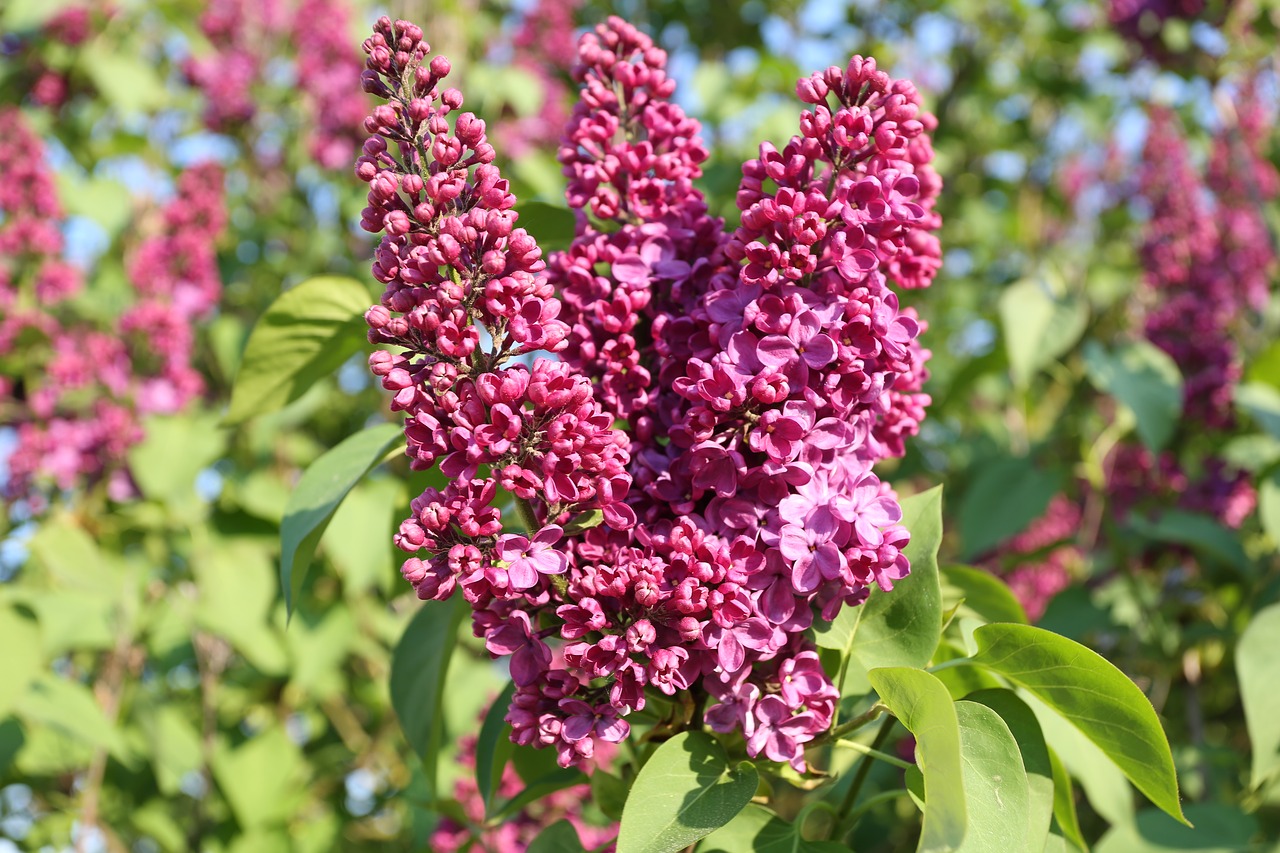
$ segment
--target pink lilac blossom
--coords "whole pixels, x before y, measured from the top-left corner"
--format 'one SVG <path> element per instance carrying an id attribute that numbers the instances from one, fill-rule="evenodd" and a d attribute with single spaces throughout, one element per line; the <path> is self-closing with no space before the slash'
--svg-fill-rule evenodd
<path id="1" fill-rule="evenodd" d="M 506 156 L 515 159 L 557 142 L 569 113 L 566 104 L 569 93 L 567 82 L 576 54 L 575 39 L 575 15 L 583 0 L 537 0 L 524 12 L 512 41 L 514 53 L 512 64 L 532 76 L 539 85 L 541 98 L 537 113 L 502 120 L 496 125 L 494 134 Z"/>
<path id="2" fill-rule="evenodd" d="M 1171 20 L 1192 22 L 1203 18 L 1206 10 L 1205 0 L 1109 0 L 1107 11 L 1109 22 L 1118 33 L 1138 48 L 1145 57 L 1158 62 L 1169 62 L 1176 58 L 1162 36 L 1165 23 Z"/>
<path id="3" fill-rule="evenodd" d="M 251 120 L 256 112 L 253 89 L 260 78 L 267 58 L 271 52 L 270 44 L 274 33 L 285 25 L 287 10 L 280 0 L 211 0 L 198 19 L 200 30 L 213 48 L 209 54 L 187 58 L 182 67 L 187 80 L 202 91 L 206 98 L 205 123 L 211 130 L 226 131 Z"/>
<path id="4" fill-rule="evenodd" d="M 407 560 L 402 571 L 423 597 L 446 598 L 459 587 L 472 606 L 475 629 L 493 655 L 509 655 L 516 693 L 507 715 L 516 743 L 556 748 L 561 765 L 580 764 L 628 735 L 627 715 L 646 706 L 646 692 L 692 692 L 712 729 L 742 731 L 749 753 L 804 769 L 803 746 L 832 725 L 838 695 L 805 634 L 817 614 L 826 619 L 907 575 L 906 534 L 894 492 L 870 470 L 876 460 L 899 453 L 923 416 L 921 324 L 889 286 L 927 287 L 939 265 L 937 191 L 927 131 L 934 125 L 910 83 L 893 80 L 862 57 L 799 82 L 801 135 L 745 164 L 738 200 L 743 224 L 727 234 L 694 186 L 708 155 L 698 125 L 675 104 L 664 52 L 626 22 L 613 18 L 581 38 L 573 76 L 583 89 L 559 152 L 579 226 L 573 245 L 543 268 L 532 241 L 505 221 L 496 235 L 483 208 L 507 210 L 513 202 L 495 170 L 480 120 L 463 113 L 451 131 L 445 114 L 461 105 L 461 94 L 436 87 L 449 63 L 427 55 L 416 26 L 382 20 L 370 41 L 366 89 L 392 102 L 375 110 L 356 173 L 371 186 L 363 226 L 385 233 L 373 270 L 388 292 L 368 315 L 372 342 L 406 345 L 408 354 L 374 353 L 370 363 L 407 417 L 406 433 L 415 468 L 440 463 L 453 485 L 418 497 L 396 543 L 429 556 Z M 552 371 L 609 439 L 609 455 L 577 469 L 576 493 L 593 495 L 566 512 L 566 488 L 538 468 L 537 396 L 524 391 Z M 494 481 L 532 505 L 532 538 L 503 534 Z M 564 361 L 501 369 L 506 352 L 557 350 Z M 539 316 L 551 340 L 527 346 L 513 315 Z M 519 276 L 498 302 L 488 297 L 495 277 Z M 599 508 L 605 524 L 583 529 L 583 511 Z M 558 634 L 562 658 L 546 642 Z"/>
<path id="5" fill-rule="evenodd" d="M 0 410 L 4 425 L 15 429 L 18 444 L 6 463 L 10 473 L 4 485 L 4 499 L 36 498 L 48 487 L 65 490 L 110 476 L 118 487 L 127 450 L 143 438 L 139 415 L 176 412 L 202 389 L 200 376 L 192 367 L 192 322 L 209 311 L 221 292 L 211 246 L 225 224 L 221 198 L 222 172 L 214 166 L 195 166 L 179 179 L 178 196 L 163 214 L 165 233 L 141 244 L 130 270 L 140 298 L 114 321 L 116 332 L 104 332 L 69 309 L 65 301 L 79 290 L 81 272 L 63 259 L 62 212 L 41 144 L 15 109 L 0 111 L 0 300 L 0 354 L 17 367 L 13 374 L 0 377 Z M 116 486 L 113 497 L 126 493 Z"/>
<path id="6" fill-rule="evenodd" d="M 0 55 L 31 75 L 28 85 L 28 91 L 32 102 L 38 106 L 54 109 L 61 107 L 72 93 L 70 65 L 65 58 L 51 59 L 55 54 L 45 52 L 44 48 L 52 42 L 75 49 L 86 42 L 96 27 L 115 13 L 114 6 L 105 3 L 97 5 L 96 11 L 88 5 L 72 5 L 57 11 L 41 27 L 26 33 L 6 33 L 0 37 Z"/>
<path id="7" fill-rule="evenodd" d="M 578 785 L 554 792 L 537 800 L 496 826 L 485 826 L 486 805 L 479 792 L 472 772 L 463 775 L 454 786 L 453 799 L 457 801 L 467 822 L 463 823 L 452 817 L 443 817 L 430 837 L 429 848 L 436 853 L 522 853 L 545 828 L 561 820 L 568 820 L 573 826 L 584 849 L 612 853 L 618 825 L 598 826 L 583 820 L 583 805 L 591 800 L 590 785 Z M 511 764 L 507 763 L 495 790 L 495 800 L 511 800 L 526 787 Z M 476 736 L 463 736 L 459 742 L 458 764 L 473 772 L 476 765 Z M 601 749 L 592 765 L 607 766 L 612 756 L 612 750 Z"/>
<path id="8" fill-rule="evenodd" d="M 988 568 L 1002 577 L 1012 590 L 1033 623 L 1042 616 L 1050 600 L 1069 585 L 1083 558 L 1082 553 L 1073 541 L 1081 522 L 1080 506 L 1065 495 L 1059 494 L 1053 498 L 1043 515 L 1036 519 L 1023 531 L 1002 544 L 996 557 L 987 563 Z"/>
<path id="9" fill-rule="evenodd" d="M 327 169 L 338 168 L 350 163 L 362 140 L 358 132 L 368 108 L 368 101 L 359 90 L 358 83 L 362 70 L 360 57 L 350 44 L 350 4 L 345 0 L 300 0 L 292 15 L 293 39 L 298 49 L 297 72 L 298 85 L 310 109 L 312 121 L 309 149 L 314 160 Z"/>

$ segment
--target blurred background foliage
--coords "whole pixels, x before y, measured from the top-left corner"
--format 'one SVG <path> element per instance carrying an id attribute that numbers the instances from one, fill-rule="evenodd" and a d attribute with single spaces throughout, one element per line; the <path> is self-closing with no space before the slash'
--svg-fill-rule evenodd
<path id="1" fill-rule="evenodd" d="M 353 60 L 372 19 L 384 11 L 420 22 L 435 48 L 449 56 L 470 107 L 487 120 L 530 229 L 552 250 L 571 237 L 554 143 L 571 94 L 563 23 L 584 28 L 615 12 L 647 30 L 671 53 L 681 101 L 701 120 L 713 154 L 703 183 L 715 211 L 733 221 L 739 167 L 763 138 L 781 144 L 794 131 L 796 77 L 862 52 L 917 84 L 936 115 L 945 262 L 935 287 L 910 300 L 927 322 L 933 408 L 892 479 L 904 492 L 947 484 L 945 559 L 1009 572 L 1071 545 L 1067 577 L 1040 619 L 1043 626 L 1093 645 L 1134 678 L 1164 717 L 1199 832 L 1179 837 L 1135 803 L 1128 788 L 1087 783 L 1080 818 L 1098 850 L 1251 849 L 1280 833 L 1279 758 L 1254 755 L 1262 728 L 1245 729 L 1236 648 L 1253 615 L 1280 600 L 1280 350 L 1273 343 L 1280 312 L 1274 296 L 1238 334 L 1249 388 L 1235 428 L 1203 441 L 1183 429 L 1170 445 L 1191 468 L 1212 454 L 1243 470 L 1261 492 L 1261 509 L 1233 529 L 1201 513 L 1119 514 L 1107 503 L 1104 466 L 1112 447 L 1137 428 L 1178 432 L 1177 410 L 1160 416 L 1107 380 L 1109 352 L 1141 337 L 1143 202 L 1134 190 L 1151 104 L 1173 108 L 1200 165 L 1225 121 L 1222 93 L 1256 77 L 1262 103 L 1276 103 L 1276 2 L 1208 3 L 1196 17 L 1140 22 L 1136 35 L 1110 23 L 1105 2 L 646 0 L 543 4 L 457 0 L 382 4 L 337 0 L 323 4 Z M 186 166 L 210 158 L 225 167 L 229 226 L 216 249 L 224 296 L 214 318 L 198 330 L 196 357 L 207 387 L 200 404 L 179 415 L 153 416 L 126 460 L 138 497 L 113 501 L 105 481 L 10 504 L 0 526 L 0 850 L 425 850 L 437 817 L 423 808 L 431 788 L 390 710 L 391 655 L 418 605 L 392 557 L 391 533 L 426 480 L 394 459 L 354 489 L 326 530 L 291 621 L 278 587 L 279 525 L 300 473 L 326 449 L 384 415 L 385 402 L 369 381 L 358 336 L 337 372 L 279 410 L 227 427 L 221 421 L 251 324 L 280 293 L 317 274 L 365 279 L 373 240 L 355 227 L 364 196 L 345 159 L 322 165 L 311 142 L 325 106 L 306 85 L 341 86 L 297 27 L 316 5 L 279 0 L 279 18 L 253 34 L 260 61 L 248 86 L 253 114 L 209 128 L 209 90 L 193 83 L 188 62 L 222 51 L 204 17 L 232 1 L 91 2 L 87 37 L 71 46 L 48 25 L 75 0 L 3 0 L 0 4 L 0 104 L 17 105 L 44 141 L 65 212 L 68 256 L 88 272 L 78 312 L 111 318 L 130 298 L 126 260 Z M 464 774 L 457 738 L 474 731 L 506 679 L 464 630 L 448 679 L 441 791 Z M 886 804 L 863 823 L 858 850 L 904 850 L 917 824 Z M 1242 650 L 1249 702 L 1268 708 L 1280 700 L 1272 647 L 1255 642 Z M 1083 510 L 1065 530 L 1019 555 L 1009 547 L 1057 498 Z M 1274 203 L 1264 211 L 1274 236 L 1279 219 Z M 1069 769 L 1087 776 L 1085 751 Z"/>

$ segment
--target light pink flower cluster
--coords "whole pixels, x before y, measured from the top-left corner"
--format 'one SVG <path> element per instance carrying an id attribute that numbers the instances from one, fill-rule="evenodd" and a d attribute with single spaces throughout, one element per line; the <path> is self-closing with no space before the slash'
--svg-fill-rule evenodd
<path id="1" fill-rule="evenodd" d="M 512 65 L 533 77 L 539 85 L 541 99 L 536 113 L 504 119 L 497 123 L 494 133 L 505 155 L 514 159 L 557 142 L 568 116 L 568 76 L 576 54 L 574 37 L 576 12 L 583 0 L 536 0 L 522 16 L 512 42 L 514 53 Z"/>
<path id="2" fill-rule="evenodd" d="M 459 116 L 453 133 L 434 100 L 456 109 L 460 95 L 433 91 L 448 63 L 426 60 L 417 28 L 384 22 L 369 43 L 368 90 L 392 100 L 368 121 L 373 138 L 356 170 L 372 186 L 364 227 L 387 230 L 373 271 L 389 286 L 382 305 L 370 311 L 371 341 L 407 345 L 418 356 L 375 353 L 372 364 L 409 418 L 410 456 L 458 478 L 445 493 L 427 492 L 396 539 L 403 549 L 427 548 L 434 556 L 404 564 L 419 593 L 442 598 L 459 585 L 476 608 L 475 627 L 493 654 L 509 655 L 517 691 L 507 718 L 519 743 L 556 748 L 563 766 L 590 760 L 600 742 L 618 742 L 629 732 L 625 717 L 653 696 L 688 691 L 713 729 L 742 731 L 749 753 L 804 768 L 803 746 L 832 725 L 838 695 L 805 634 L 817 614 L 826 619 L 907 575 L 906 532 L 894 493 L 870 471 L 875 460 L 898 454 L 923 417 L 921 324 L 889 287 L 927 287 L 940 263 L 934 204 L 939 188 L 927 132 L 934 125 L 910 83 L 893 80 L 862 57 L 799 82 L 801 135 L 745 164 L 738 199 L 743 221 L 733 234 L 711 216 L 694 184 L 708 155 L 698 127 L 675 103 L 664 52 L 624 20 L 613 18 L 581 39 L 574 77 L 583 89 L 559 152 L 580 226 L 572 247 L 550 260 L 550 281 L 564 294 L 553 342 L 565 361 L 534 363 L 529 388 L 544 370 L 575 386 L 603 425 L 624 421 L 630 435 L 610 429 L 627 470 L 600 481 L 604 525 L 589 527 L 555 511 L 559 485 L 537 487 L 509 473 L 510 445 L 488 450 L 495 438 L 523 446 L 527 416 L 495 390 L 504 387 L 521 406 L 524 382 L 496 372 L 493 354 L 512 340 L 500 317 L 491 317 L 485 276 L 503 276 L 523 257 L 515 238 L 486 266 L 483 227 L 466 230 L 446 221 L 472 208 L 492 155 L 470 115 Z M 533 538 L 500 536 L 501 518 L 491 506 L 496 473 L 503 487 L 536 504 Z M 540 266 L 519 265 L 533 291 L 545 283 Z M 494 347 L 476 357 L 480 337 L 471 322 L 489 332 Z M 452 187 L 443 223 L 438 191 L 423 182 Z M 472 459 L 494 473 L 477 479 Z M 546 640 L 562 643 L 562 663 Z M 382 139 L 400 143 L 399 160 Z"/>
<path id="3" fill-rule="evenodd" d="M 258 88 L 268 65 L 287 47 L 282 35 L 287 34 L 298 51 L 294 69 L 296 84 L 310 115 L 309 146 L 312 158 L 324 168 L 336 168 L 350 162 L 359 144 L 359 128 L 368 106 L 358 87 L 362 65 L 349 40 L 350 8 L 346 0 L 261 0 L 213 0 L 201 15 L 198 24 L 214 50 L 206 55 L 188 58 L 182 65 L 186 78 L 206 96 L 205 125 L 215 131 L 228 131 L 251 120 L 257 112 Z"/>
<path id="4" fill-rule="evenodd" d="M 40 27 L 30 32 L 0 34 L 0 56 L 17 68 L 22 69 L 19 86 L 26 86 L 32 102 L 38 106 L 56 109 L 64 104 L 71 94 L 70 64 L 65 58 L 51 59 L 52 53 L 44 50 L 47 45 L 57 44 L 76 49 L 85 43 L 97 27 L 115 12 L 112 4 L 100 4 L 95 11 L 87 5 L 71 5 L 58 11 Z"/>
<path id="5" fill-rule="evenodd" d="M 1070 585 L 1075 571 L 1081 564 L 1083 555 L 1073 540 L 1080 526 L 1081 514 L 1079 505 L 1062 493 L 1053 498 L 1043 515 L 1036 519 L 1022 532 L 1002 544 L 997 555 L 987 563 L 988 567 L 1005 580 L 1033 622 L 1039 619 L 1054 596 Z"/>
<path id="6" fill-rule="evenodd" d="M 561 820 L 568 820 L 573 826 L 584 849 L 612 853 L 618 830 L 617 825 L 599 826 L 586 822 L 582 816 L 583 805 L 592 799 L 589 785 L 571 786 L 538 799 L 496 826 L 485 827 L 486 807 L 474 779 L 477 740 L 475 736 L 463 736 L 459 742 L 458 763 L 472 773 L 464 774 L 454 786 L 453 799 L 460 805 L 467 824 L 446 815 L 430 836 L 429 847 L 435 853 L 523 853 L 544 829 Z M 509 800 L 521 793 L 525 786 L 510 761 L 505 767 L 495 790 L 496 800 Z M 607 766 L 612 754 L 611 749 L 602 749 L 593 762 L 595 766 Z"/>
<path id="7" fill-rule="evenodd" d="M 200 30 L 214 49 L 209 54 L 186 59 L 182 69 L 189 82 L 201 90 L 206 98 L 205 123 L 211 130 L 224 131 L 251 120 L 256 112 L 254 89 L 269 55 L 272 36 L 286 25 L 287 8 L 278 0 L 211 0 L 198 19 Z"/>
<path id="8" fill-rule="evenodd" d="M 221 170 L 212 166 L 195 167 L 180 178 L 177 197 L 163 213 L 163 234 L 141 244 L 129 269 L 140 298 L 112 323 L 86 322 L 66 301 L 80 289 L 81 271 L 63 260 L 62 213 L 41 144 L 15 109 L 0 111 L 0 212 L 0 353 L 7 370 L 0 378 L 0 409 L 4 424 L 17 430 L 17 446 L 7 463 L 6 500 L 35 496 L 48 485 L 63 490 L 114 473 L 112 496 L 123 497 L 129 490 L 122 466 L 126 450 L 143 437 L 138 415 L 179 410 L 201 390 L 201 378 L 192 367 L 192 322 L 211 308 L 221 292 L 212 245 L 224 226 Z"/>

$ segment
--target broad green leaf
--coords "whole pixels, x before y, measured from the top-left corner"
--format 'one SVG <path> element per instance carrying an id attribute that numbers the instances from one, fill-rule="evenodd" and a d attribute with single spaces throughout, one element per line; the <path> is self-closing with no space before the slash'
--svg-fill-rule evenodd
<path id="1" fill-rule="evenodd" d="M 436 772 L 443 732 L 441 708 L 449 662 L 455 647 L 459 623 L 469 609 L 460 595 L 444 602 L 428 601 L 423 604 L 406 629 L 393 654 L 390 679 L 390 688 L 392 703 L 409 744 L 422 761 L 432 799 L 436 794 Z"/>
<path id="2" fill-rule="evenodd" d="M 522 811 L 528 806 L 555 792 L 570 787 L 587 783 L 588 779 L 582 772 L 573 768 L 556 768 L 552 771 L 527 781 L 526 786 L 517 796 L 502 804 L 492 816 L 492 820 L 500 822 Z M 516 749 L 515 753 L 519 753 L 521 749 Z"/>
<path id="3" fill-rule="evenodd" d="M 1268 434 L 1257 433 L 1228 439 L 1219 445 L 1216 452 L 1229 467 L 1254 473 L 1264 471 L 1280 462 L 1280 439 Z"/>
<path id="4" fill-rule="evenodd" d="M 712 736 L 699 731 L 686 731 L 678 734 L 658 747 L 641 769 L 624 807 L 617 847 L 618 853 L 675 853 L 728 823 L 741 812 L 756 793 L 759 775 L 753 765 L 745 761 L 734 767 L 730 766 L 721 746 Z"/>
<path id="5" fill-rule="evenodd" d="M 29 733 L 36 728 L 47 728 L 96 748 L 104 748 L 121 760 L 126 757 L 125 743 L 118 730 L 107 718 L 98 704 L 90 688 L 79 682 L 45 672 L 37 678 L 17 701 L 15 709 Z"/>
<path id="6" fill-rule="evenodd" d="M 1041 470 L 1027 457 L 1007 457 L 983 463 L 973 482 L 963 494 L 958 516 L 964 558 L 968 559 L 983 554 L 1009 537 L 1022 531 L 1034 520 L 1043 514 L 1055 494 L 1060 491 L 1060 479 L 1056 474 Z"/>
<path id="7" fill-rule="evenodd" d="M 331 374 L 352 355 L 367 346 L 366 327 L 363 317 L 371 302 L 367 289 L 356 279 L 337 277 L 317 277 L 305 281 L 283 293 L 260 318 L 251 333 L 233 386 L 230 407 L 224 423 L 238 424 L 265 413 L 279 409 L 298 398 L 318 380 Z"/>
<path id="8" fill-rule="evenodd" d="M 1251 843 L 1258 830 L 1257 819 L 1232 806 L 1213 803 L 1194 803 L 1187 806 L 1187 817 L 1194 827 L 1179 824 L 1160 811 L 1149 809 L 1139 813 L 1134 824 L 1114 827 L 1094 846 L 1095 853 L 1182 853 L 1187 850 L 1202 853 L 1237 853 L 1241 851 L 1261 849 Z"/>
<path id="9" fill-rule="evenodd" d="M 93 539 L 69 514 L 62 514 L 45 521 L 32 539 L 30 545 L 31 552 L 40 560 L 58 586 L 92 591 L 113 600 L 119 596 L 123 585 L 123 578 L 116 565 L 107 560 Z"/>
<path id="10" fill-rule="evenodd" d="M 834 620 L 829 622 L 815 617 L 813 628 L 815 644 L 819 647 L 844 652 L 849 649 L 855 634 L 864 609 L 862 606 L 841 608 Z"/>
<path id="11" fill-rule="evenodd" d="M 1202 555 L 1240 570 L 1248 566 L 1249 560 L 1237 535 L 1210 516 L 1173 509 L 1164 511 L 1154 522 L 1135 514 L 1129 519 L 1130 526 L 1138 533 L 1157 541 L 1189 546 Z"/>
<path id="12" fill-rule="evenodd" d="M 1280 655 L 1280 604 L 1274 604 L 1256 613 L 1240 638 L 1236 651 L 1236 667 L 1244 713 L 1251 744 L 1251 786 L 1260 788 L 1280 771 Z"/>
<path id="13" fill-rule="evenodd" d="M 184 776 L 188 773 L 199 769 L 203 761 L 200 733 L 193 722 L 175 704 L 165 704 L 156 707 L 142 716 L 142 726 L 147 738 L 158 787 L 165 796 L 174 797 L 178 795 Z"/>
<path id="14" fill-rule="evenodd" d="M 349 595 L 375 589 L 385 589 L 394 581 L 397 587 L 403 582 L 394 563 L 393 535 L 397 522 L 395 515 L 399 507 L 404 505 L 402 484 L 392 477 L 370 478 L 354 487 L 336 510 L 321 539 L 320 546 L 342 578 L 344 589 Z"/>
<path id="15" fill-rule="evenodd" d="M 1272 437 L 1280 438 L 1280 390 L 1268 384 L 1252 382 L 1236 386 L 1234 400 L 1237 407 L 1245 412 Z"/>
<path id="16" fill-rule="evenodd" d="M 802 837 L 798 827 L 757 804 L 750 804 L 728 824 L 706 837 L 696 848 L 699 853 L 795 853 L 839 853 L 850 848 L 833 841 L 819 841 L 807 840 Z"/>
<path id="17" fill-rule="evenodd" d="M 1280 341 L 1273 341 L 1267 348 L 1253 358 L 1245 372 L 1245 381 L 1251 383 L 1264 383 L 1280 391 Z"/>
<path id="18" fill-rule="evenodd" d="M 487 812 L 500 783 L 512 751 L 511 729 L 504 719 L 515 691 L 515 685 L 511 681 L 492 704 L 486 714 L 478 736 L 475 752 L 476 780 L 479 795 Z"/>
<path id="19" fill-rule="evenodd" d="M 0 719 L 4 719 L 17 703 L 43 668 L 40 627 L 35 621 L 12 607 L 0 606 L 0 649 L 5 650 L 0 656 Z"/>
<path id="20" fill-rule="evenodd" d="M 954 705 L 959 725 L 965 807 L 967 814 L 967 829 L 959 851 L 966 853 L 1006 853 L 1010 850 L 1035 850 L 1034 842 L 1029 842 L 1030 810 L 1030 793 L 1018 743 L 998 713 L 985 705 L 961 700 Z"/>
<path id="21" fill-rule="evenodd" d="M 1133 789 L 1124 775 L 1105 753 L 1073 725 L 1030 692 L 1021 690 L 1020 696 L 1035 713 L 1050 750 L 1051 761 L 1057 760 L 1080 785 L 1088 801 L 1096 812 L 1113 825 L 1132 822 L 1134 813 Z M 1059 786 L 1055 774 L 1055 812 L 1060 828 L 1067 828 L 1061 819 L 1067 803 L 1059 801 L 1059 797 L 1070 796 L 1069 786 Z M 1074 816 L 1074 802 L 1071 802 L 1071 815 Z"/>
<path id="22" fill-rule="evenodd" d="M 289 739 L 283 727 L 276 725 L 252 736 L 247 742 L 232 749 L 222 742 L 215 748 L 212 759 L 213 776 L 241 826 L 249 829 L 285 823 L 307 796 L 307 765 L 298 747 Z"/>
<path id="23" fill-rule="evenodd" d="M 959 604 L 961 613 L 967 613 L 986 622 L 1010 622 L 1025 624 L 1029 621 L 1023 608 L 1008 586 L 989 572 L 966 566 L 952 565 L 941 568 L 942 595 L 944 607 L 949 608 Z"/>
<path id="24" fill-rule="evenodd" d="M 527 853 L 578 853 L 584 849 L 574 826 L 566 819 L 562 819 L 545 828 L 527 847 Z"/>
<path id="25" fill-rule="evenodd" d="M 894 584 L 893 591 L 874 590 L 865 604 L 861 605 L 862 614 L 857 624 L 851 648 L 852 654 L 868 669 L 885 666 L 921 667 L 928 663 L 939 641 L 942 627 L 942 604 L 938 573 L 937 554 L 942 538 L 941 502 L 942 486 L 902 499 L 903 523 L 912 536 L 904 552 L 911 563 L 910 575 Z"/>
<path id="26" fill-rule="evenodd" d="M 82 48 L 78 65 L 90 76 L 95 87 L 109 105 L 127 115 L 149 112 L 163 106 L 168 99 L 168 92 L 156 66 L 127 46 L 110 42 L 104 36 Z"/>
<path id="27" fill-rule="evenodd" d="M 918 848 L 921 853 L 956 850 L 965 838 L 967 820 L 958 717 L 955 706 L 945 686 L 934 676 L 922 670 L 901 667 L 870 670 L 869 678 L 880 699 L 916 738 L 917 763 L 924 776 L 925 792 L 924 820 Z"/>
<path id="28" fill-rule="evenodd" d="M 318 700 L 325 700 L 342 692 L 347 687 L 347 678 L 342 668 L 353 646 L 358 640 L 359 632 L 349 607 L 339 604 L 332 604 L 316 614 L 307 614 L 293 622 L 285 634 L 286 644 L 291 652 L 290 684 L 299 694 Z"/>
<path id="29" fill-rule="evenodd" d="M 1039 278 L 1027 278 L 1008 286 L 1000 295 L 999 308 L 1002 329 L 1011 372 L 1017 385 L 1026 386 L 1038 370 L 1070 350 L 1083 334 L 1088 322 L 1088 308 L 1084 301 L 1074 297 L 1064 297 L 1053 291 L 1063 289 L 1059 283 Z"/>
<path id="30" fill-rule="evenodd" d="M 163 503 L 179 504 L 192 502 L 196 499 L 195 482 L 198 474 L 223 454 L 227 437 L 213 416 L 190 415 L 186 416 L 153 416 L 144 420 L 145 438 L 128 452 L 130 473 L 145 497 Z"/>
<path id="31" fill-rule="evenodd" d="M 1182 412 L 1183 382 L 1176 363 L 1164 352 L 1146 341 L 1136 341 L 1124 344 L 1111 353 L 1095 341 L 1089 341 L 1084 350 L 1086 367 L 1091 380 L 1098 389 L 1111 395 L 1134 414 L 1137 424 L 1137 431 L 1144 445 L 1154 452 L 1163 448 L 1173 436 Z"/>
<path id="32" fill-rule="evenodd" d="M 281 526 L 281 557 L 280 576 L 287 607 L 291 610 L 303 583 L 317 544 L 334 513 L 349 491 L 374 467 L 381 461 L 391 447 L 401 439 L 400 427 L 392 424 L 379 424 L 350 436 L 316 460 L 304 473 L 290 497 Z"/>
<path id="33" fill-rule="evenodd" d="M 1150 701 L 1120 670 L 1086 647 L 1036 627 L 1007 624 L 985 625 L 974 633 L 980 649 L 973 661 L 998 673 L 1038 696 L 1094 742 L 1154 804 L 1183 822 L 1176 775 L 1169 744 Z"/>
<path id="34" fill-rule="evenodd" d="M 519 215 L 517 226 L 525 228 L 537 241 L 544 254 L 567 249 L 575 235 L 575 220 L 574 213 L 566 207 L 558 206 L 536 201 L 527 201 L 517 205 L 516 210 Z"/>
<path id="35" fill-rule="evenodd" d="M 592 800 L 606 816 L 615 821 L 620 821 L 629 791 L 626 781 L 610 773 L 597 769 L 591 775 Z"/>
<path id="36" fill-rule="evenodd" d="M 1080 828 L 1072 782 L 1063 763 L 1054 750 L 1050 748 L 1048 752 L 1051 765 L 1054 788 L 1053 815 L 1064 836 L 1077 847 L 1086 851 L 1088 847 Z"/>
<path id="37" fill-rule="evenodd" d="M 1273 549 L 1280 549 L 1280 471 L 1274 471 L 1259 484 L 1258 493 L 1258 514 L 1263 528 L 1270 539 Z"/>
<path id="38" fill-rule="evenodd" d="M 981 691 L 967 697 L 968 701 L 984 705 L 999 715 L 1015 740 L 1027 780 L 1029 797 L 1026 848 L 1032 851 L 1041 847 L 1048 835 L 1053 816 L 1055 791 L 1053 770 L 1048 748 L 1034 712 L 1011 690 L 999 689 Z M 962 719 L 962 749 L 964 733 Z"/>
<path id="39" fill-rule="evenodd" d="M 17 755 L 24 745 L 26 739 L 21 723 L 12 717 L 0 721 L 0 777 L 3 777 Z"/>
<path id="40" fill-rule="evenodd" d="M 194 554 L 192 562 L 197 582 L 198 598 L 195 611 L 196 624 L 228 641 L 250 664 L 265 674 L 276 675 L 288 671 L 289 659 L 278 635 L 270 621 L 270 615 L 277 598 L 278 590 L 271 561 L 263 549 L 247 542 L 215 539 L 209 547 Z"/>

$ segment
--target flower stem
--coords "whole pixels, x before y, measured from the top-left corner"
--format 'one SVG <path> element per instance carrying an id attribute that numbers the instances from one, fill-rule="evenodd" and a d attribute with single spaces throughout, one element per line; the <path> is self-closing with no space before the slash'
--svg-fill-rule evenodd
<path id="1" fill-rule="evenodd" d="M 913 764 L 855 741 L 840 740 L 836 742 L 834 746 L 851 749 L 871 758 L 877 759 L 905 770 L 911 768 Z"/>
<path id="2" fill-rule="evenodd" d="M 869 773 L 872 765 L 871 761 L 865 758 L 860 761 L 854 780 L 844 798 L 839 812 L 846 814 L 846 824 L 850 817 L 857 814 L 852 808 Z M 883 721 L 879 730 L 869 749 L 877 751 L 885 744 L 897 720 L 891 716 Z M 842 834 L 847 833 L 848 829 L 842 824 Z"/>
<path id="3" fill-rule="evenodd" d="M 517 515 L 527 534 L 532 536 L 541 528 L 531 502 L 519 497 L 515 497 L 514 502 Z"/>

